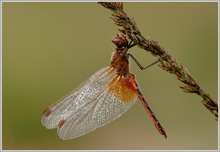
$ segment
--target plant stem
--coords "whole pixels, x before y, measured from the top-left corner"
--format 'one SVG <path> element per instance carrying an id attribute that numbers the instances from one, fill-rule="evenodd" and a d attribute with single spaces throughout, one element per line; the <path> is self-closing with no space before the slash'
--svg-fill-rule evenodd
<path id="1" fill-rule="evenodd" d="M 217 121 L 218 121 L 218 105 L 216 101 L 214 101 L 212 97 L 208 94 L 200 87 L 198 83 L 189 72 L 186 68 L 176 62 L 176 58 L 175 60 L 158 42 L 153 40 L 148 37 L 147 39 L 143 36 L 137 27 L 134 18 L 129 18 L 123 9 L 123 3 L 121 2 L 102 2 L 98 3 L 100 4 L 106 8 L 111 10 L 114 14 L 110 15 L 116 25 L 123 27 L 123 29 L 119 29 L 119 31 L 127 35 L 127 37 L 141 48 L 149 52 L 153 55 L 159 58 L 161 58 L 159 67 L 163 70 L 175 75 L 177 79 L 185 84 L 185 86 L 180 87 L 184 92 L 191 93 L 195 93 L 202 97 L 204 99 L 201 101 L 205 107 L 215 116 Z"/>

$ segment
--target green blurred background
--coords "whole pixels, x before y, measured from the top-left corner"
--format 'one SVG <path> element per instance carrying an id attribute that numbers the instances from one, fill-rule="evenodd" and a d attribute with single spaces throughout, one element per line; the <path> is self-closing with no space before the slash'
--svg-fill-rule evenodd
<path id="1" fill-rule="evenodd" d="M 110 57 L 115 48 L 110 40 L 118 32 L 117 27 L 110 18 L 111 11 L 96 3 L 59 2 L 55 3 L 45 2 L 18 2 L 2 3 L 3 15 L 3 53 L 3 72 L 2 129 L 3 149 L 27 149 L 32 150 L 51 149 L 116 150 L 132 150 L 136 149 L 143 150 L 203 150 L 218 150 L 218 123 L 213 116 L 201 103 L 202 98 L 194 94 L 183 93 L 179 87 L 183 85 L 172 75 L 165 72 L 154 66 L 142 72 L 132 60 L 130 64 L 131 72 L 135 74 L 143 93 L 148 101 L 154 112 L 166 130 L 168 138 L 164 139 L 155 128 L 148 115 L 139 101 L 127 112 L 117 120 L 84 136 L 72 140 L 62 141 L 58 138 L 56 130 L 47 130 L 41 124 L 41 114 L 47 107 L 76 87 L 99 69 L 110 64 Z M 197 80 L 202 88 L 207 92 L 217 101 L 218 97 L 218 2 L 202 3 L 190 2 L 186 3 L 178 2 L 154 3 L 146 2 L 144 3 L 124 3 L 124 9 L 130 17 L 134 17 L 140 30 L 145 37 L 150 36 L 153 40 L 157 40 L 178 62 L 183 64 Z M 130 51 L 144 67 L 157 59 L 152 55 L 134 46 Z"/>

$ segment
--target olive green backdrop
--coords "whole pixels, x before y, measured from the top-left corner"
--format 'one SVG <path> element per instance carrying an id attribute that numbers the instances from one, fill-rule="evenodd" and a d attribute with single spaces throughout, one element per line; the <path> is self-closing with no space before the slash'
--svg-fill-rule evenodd
<path id="1" fill-rule="evenodd" d="M 3 15 L 2 60 L 3 66 L 2 73 L 2 87 L 3 91 L 2 108 L 2 131 L 3 149 L 22 149 L 37 150 L 46 149 L 50 150 L 54 149 L 113 150 L 117 149 L 130 150 L 138 149 L 143 150 L 190 150 L 218 150 L 218 123 L 213 116 L 201 103 L 202 98 L 194 94 L 186 94 L 178 87 L 183 85 L 172 75 L 159 69 L 156 65 L 144 71 L 140 70 L 134 62 L 130 61 L 131 72 L 135 74 L 138 82 L 145 96 L 157 117 L 165 128 L 168 138 L 164 139 L 155 128 L 142 105 L 139 101 L 127 112 L 117 120 L 84 136 L 72 140 L 62 141 L 58 138 L 56 130 L 47 130 L 41 124 L 41 117 L 43 110 L 76 87 L 99 69 L 110 64 L 110 60 L 114 47 L 110 40 L 118 32 L 117 27 L 110 18 L 111 11 L 96 3 L 59 2 L 55 3 L 45 2 L 38 3 L 34 2 L 14 2 L 10 3 L 2 2 Z M 134 16 L 140 30 L 145 37 L 150 36 L 153 40 L 157 40 L 178 62 L 184 64 L 204 90 L 209 93 L 217 102 L 218 96 L 218 7 L 217 2 L 203 3 L 146 3 L 124 3 L 124 9 L 130 17 Z M 152 55 L 134 46 L 130 51 L 144 67 L 156 60 Z"/>

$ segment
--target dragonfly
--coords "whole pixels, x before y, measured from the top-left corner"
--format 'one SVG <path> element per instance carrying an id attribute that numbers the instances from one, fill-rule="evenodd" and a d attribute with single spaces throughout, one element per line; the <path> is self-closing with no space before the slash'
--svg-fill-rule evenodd
<path id="1" fill-rule="evenodd" d="M 53 104 L 44 111 L 41 119 L 42 125 L 48 129 L 52 129 L 57 128 L 57 134 L 61 140 L 67 140 L 76 138 L 86 134 L 96 129 L 106 125 L 114 120 L 118 118 L 122 115 L 135 104 L 136 100 L 139 99 L 143 105 L 150 117 L 153 123 L 160 134 L 167 138 L 166 132 L 153 112 L 150 107 L 147 101 L 142 93 L 138 84 L 133 74 L 129 72 L 129 59 L 130 55 L 134 60 L 135 58 L 127 51 L 131 46 L 124 34 L 120 33 L 113 37 L 112 41 L 117 47 L 111 58 L 111 62 L 109 66 L 102 68 L 71 92 Z"/>

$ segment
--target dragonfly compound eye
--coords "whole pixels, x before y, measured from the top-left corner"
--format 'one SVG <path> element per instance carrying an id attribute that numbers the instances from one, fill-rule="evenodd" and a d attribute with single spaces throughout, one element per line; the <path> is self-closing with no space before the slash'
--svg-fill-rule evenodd
<path id="1" fill-rule="evenodd" d="M 112 38 L 111 42 L 112 40 L 112 44 L 113 43 L 119 48 L 123 47 L 127 47 L 128 46 L 128 42 L 125 35 L 121 33 L 119 34 L 118 34 Z"/>

